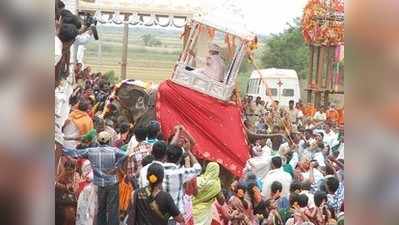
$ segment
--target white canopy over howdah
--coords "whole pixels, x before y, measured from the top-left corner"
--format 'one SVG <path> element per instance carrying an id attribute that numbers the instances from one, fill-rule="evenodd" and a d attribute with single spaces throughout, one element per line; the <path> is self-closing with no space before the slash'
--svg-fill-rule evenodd
<path id="1" fill-rule="evenodd" d="M 240 8 L 238 8 L 235 4 L 230 1 L 227 1 L 226 4 L 223 4 L 222 7 L 210 8 L 203 10 L 203 13 L 197 13 L 193 16 L 193 20 L 198 21 L 198 22 L 214 28 L 220 31 L 234 35 L 246 40 L 255 40 L 255 34 L 249 31 L 246 22 L 245 24 L 245 19 Z"/>

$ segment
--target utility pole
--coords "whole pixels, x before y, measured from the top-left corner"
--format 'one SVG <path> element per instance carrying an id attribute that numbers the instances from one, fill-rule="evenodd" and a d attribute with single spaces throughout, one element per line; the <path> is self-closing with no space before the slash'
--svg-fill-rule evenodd
<path id="1" fill-rule="evenodd" d="M 103 62 L 102 47 L 102 39 L 99 39 L 98 43 L 98 47 L 97 60 L 99 57 L 99 65 L 100 71 L 101 71 L 105 70 L 103 68 Z"/>
<path id="2" fill-rule="evenodd" d="M 75 2 L 76 8 L 76 12 L 75 10 L 76 15 L 78 15 L 79 9 L 79 0 L 76 0 Z"/>
<path id="3" fill-rule="evenodd" d="M 121 71 L 121 80 L 125 80 L 126 78 L 127 69 L 126 71 L 127 64 L 128 44 L 128 39 L 129 25 L 128 21 L 124 21 L 124 28 L 123 39 L 122 54 Z"/>

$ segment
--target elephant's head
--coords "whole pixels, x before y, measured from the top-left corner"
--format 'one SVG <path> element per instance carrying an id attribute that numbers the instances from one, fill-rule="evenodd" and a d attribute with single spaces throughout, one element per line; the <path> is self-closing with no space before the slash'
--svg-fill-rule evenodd
<path id="1" fill-rule="evenodd" d="M 131 82 L 124 82 L 117 86 L 109 98 L 109 102 L 107 116 L 111 118 L 115 122 L 119 122 L 118 120 L 124 119 L 133 124 L 135 124 L 139 118 L 145 114 L 148 109 L 149 96 L 146 89 Z"/>

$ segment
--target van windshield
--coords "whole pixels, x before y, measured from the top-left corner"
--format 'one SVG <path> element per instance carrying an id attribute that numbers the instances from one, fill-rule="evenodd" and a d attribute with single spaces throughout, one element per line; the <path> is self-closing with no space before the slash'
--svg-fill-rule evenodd
<path id="1" fill-rule="evenodd" d="M 261 79 L 250 79 L 248 83 L 248 87 L 247 91 L 248 93 L 257 94 L 259 92 L 259 88 Z"/>
<path id="2" fill-rule="evenodd" d="M 282 95 L 288 97 L 293 97 L 294 95 L 294 89 L 283 89 Z"/>

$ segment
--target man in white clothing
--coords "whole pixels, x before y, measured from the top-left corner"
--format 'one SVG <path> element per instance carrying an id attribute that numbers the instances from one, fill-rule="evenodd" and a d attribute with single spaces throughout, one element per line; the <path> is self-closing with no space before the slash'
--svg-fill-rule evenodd
<path id="1" fill-rule="evenodd" d="M 76 37 L 72 47 L 72 62 L 79 63 L 83 63 L 84 53 L 85 49 L 85 45 L 92 40 L 94 40 L 93 35 L 92 37 L 92 32 L 91 30 L 87 30 L 87 31 L 77 36 Z"/>
<path id="2" fill-rule="evenodd" d="M 311 162 L 310 158 L 306 157 L 308 156 L 303 156 L 298 164 L 298 168 L 303 182 L 308 182 L 311 184 L 311 188 L 312 190 L 316 190 L 321 180 L 325 179 L 324 178 L 323 174 L 316 168 L 315 167 L 315 161 Z"/>
<path id="3" fill-rule="evenodd" d="M 289 102 L 289 107 L 287 111 L 289 116 L 289 118 L 291 122 L 291 123 L 296 124 L 299 117 L 299 110 L 297 110 L 294 106 L 294 102 L 295 101 L 291 100 Z"/>
<path id="4" fill-rule="evenodd" d="M 311 208 L 315 207 L 314 199 L 314 195 L 315 194 L 311 193 L 311 186 L 310 182 L 306 181 L 304 182 L 302 182 L 302 190 L 301 194 L 305 194 L 308 198 L 308 207 Z"/>
<path id="5" fill-rule="evenodd" d="M 332 130 L 330 125 L 329 124 L 325 124 L 324 129 L 324 135 L 323 140 L 324 144 L 329 146 L 331 147 L 335 145 L 333 144 L 337 141 L 338 135 Z"/>
<path id="6" fill-rule="evenodd" d="M 259 179 L 264 179 L 270 169 L 271 154 L 272 150 L 270 147 L 263 142 L 265 140 L 261 140 L 260 143 L 253 147 L 253 151 L 256 152 L 256 156 L 249 159 L 248 160 L 244 169 L 245 173 L 246 172 L 250 171 L 256 174 Z"/>
<path id="7" fill-rule="evenodd" d="M 339 154 L 338 155 L 337 160 L 340 159 L 344 159 L 344 136 L 341 136 L 341 142 L 338 149 Z"/>
<path id="8" fill-rule="evenodd" d="M 152 163 L 157 163 L 163 166 L 166 160 L 166 156 L 167 148 L 165 143 L 161 141 L 157 141 L 152 147 L 152 151 L 151 153 L 154 157 L 154 161 L 151 163 L 141 168 L 139 176 L 139 187 L 142 188 L 148 186 L 147 173 L 147 171 L 150 165 L 154 164 Z"/>
<path id="9" fill-rule="evenodd" d="M 275 181 L 279 181 L 282 185 L 282 190 L 281 197 L 288 197 L 290 185 L 292 181 L 292 179 L 291 175 L 283 170 L 282 165 L 282 160 L 280 156 L 276 156 L 272 158 L 271 163 L 271 169 L 267 174 L 263 182 L 264 183 L 262 192 L 262 196 L 266 197 L 266 198 L 270 196 L 271 188 L 272 183 Z"/>
<path id="10" fill-rule="evenodd" d="M 326 114 L 323 106 L 320 106 L 318 111 L 315 114 L 313 118 L 316 122 L 321 122 L 326 120 Z"/>
<path id="11" fill-rule="evenodd" d="M 59 36 L 55 36 L 55 43 L 54 47 L 55 53 L 55 59 L 54 66 L 58 64 L 58 63 L 62 57 L 62 52 L 63 44 L 59 38 L 57 37 Z"/>
<path id="12" fill-rule="evenodd" d="M 224 61 L 220 55 L 221 49 L 217 44 L 211 44 L 209 48 L 209 54 L 206 58 L 206 62 L 205 67 L 196 69 L 193 71 L 203 74 L 208 77 L 212 79 L 217 81 L 222 82 L 224 81 L 225 65 Z M 195 56 L 196 55 L 191 52 L 191 53 L 195 58 Z"/>

